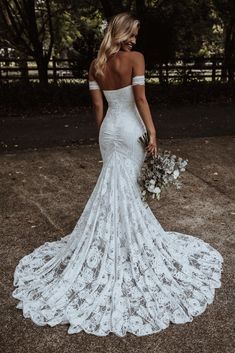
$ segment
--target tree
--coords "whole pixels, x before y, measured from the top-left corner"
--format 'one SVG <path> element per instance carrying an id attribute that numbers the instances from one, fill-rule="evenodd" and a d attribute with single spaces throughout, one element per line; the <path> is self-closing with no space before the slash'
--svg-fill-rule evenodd
<path id="1" fill-rule="evenodd" d="M 131 0 L 127 1 L 119 0 L 100 0 L 100 2 L 102 6 L 104 14 L 107 20 L 111 18 L 113 16 L 121 12 L 130 11 L 132 7 L 133 1 Z"/>
<path id="2" fill-rule="evenodd" d="M 89 15 L 83 11 L 83 16 L 80 17 L 79 25 L 78 26 L 79 34 L 73 42 L 71 47 L 67 50 L 68 57 L 71 61 L 69 63 L 75 77 L 80 77 L 85 75 L 89 69 L 89 65 L 96 55 L 102 38 L 103 26 L 103 19 L 99 11 L 92 9 L 95 11 L 93 13 L 89 13 Z"/>
<path id="3" fill-rule="evenodd" d="M 235 4 L 234 0 L 213 0 L 213 3 L 217 12 L 223 23 L 224 41 L 224 48 L 222 78 L 224 80 L 226 80 L 227 75 L 230 82 L 234 81 L 234 73 L 235 69 L 234 65 L 235 59 Z"/>
<path id="4" fill-rule="evenodd" d="M 53 15 L 52 8 L 52 1 L 46 0 L 0 0 L 0 3 L 2 10 L 0 14 L 2 22 L 4 25 L 1 32 L 9 46 L 34 58 L 37 64 L 40 83 L 44 85 L 48 83 L 48 73 L 47 75 L 48 64 L 51 56 L 54 43 Z"/>
<path id="5" fill-rule="evenodd" d="M 144 52 L 146 60 L 146 67 L 153 70 L 157 63 L 167 62 L 170 60 L 175 60 L 176 56 L 184 56 L 197 55 L 202 47 L 206 39 L 211 37 L 213 22 L 211 11 L 211 2 L 207 0 L 182 0 L 178 1 L 170 0 L 155 0 L 109 1 L 101 1 L 105 16 L 123 11 L 131 11 L 139 19 L 141 24 L 137 42 L 136 49 Z"/>

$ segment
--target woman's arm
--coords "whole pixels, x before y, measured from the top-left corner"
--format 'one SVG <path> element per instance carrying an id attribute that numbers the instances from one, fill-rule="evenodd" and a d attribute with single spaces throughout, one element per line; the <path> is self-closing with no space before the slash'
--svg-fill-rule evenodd
<path id="1" fill-rule="evenodd" d="M 103 97 L 102 94 L 102 93 L 99 87 L 95 88 L 94 90 L 94 88 L 90 89 L 90 92 L 92 101 L 92 105 L 95 117 L 96 122 L 98 129 L 99 130 L 104 117 Z M 92 61 L 92 62 L 89 69 L 88 78 L 89 81 L 95 81 L 95 78 L 93 72 L 93 67 L 94 61 Z"/>
<path id="2" fill-rule="evenodd" d="M 144 123 L 148 132 L 150 140 L 146 150 L 151 153 L 157 155 L 157 146 L 156 129 L 152 117 L 147 99 L 145 93 L 145 85 L 138 85 L 133 85 L 133 91 L 137 108 Z M 143 54 L 139 52 L 132 52 L 133 66 L 133 71 L 132 75 L 135 76 L 145 75 L 145 62 Z"/>

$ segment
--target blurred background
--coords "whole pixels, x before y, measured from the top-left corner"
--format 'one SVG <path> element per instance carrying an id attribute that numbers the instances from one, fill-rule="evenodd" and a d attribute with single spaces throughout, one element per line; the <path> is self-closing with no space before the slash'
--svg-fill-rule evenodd
<path id="1" fill-rule="evenodd" d="M 97 132 L 92 115 L 90 98 L 87 86 L 87 72 L 90 62 L 96 55 L 103 35 L 103 31 L 110 17 L 120 12 L 131 11 L 142 22 L 135 49 L 144 53 L 146 64 L 146 86 L 147 94 L 154 118 L 159 127 L 160 138 L 181 137 L 229 135 L 234 133 L 234 108 L 235 86 L 234 82 L 235 60 L 235 0 L 100 0 L 61 0 L 0 0 L 1 7 L 0 18 L 0 84 L 1 150 L 19 149 L 25 147 L 97 141 Z"/>

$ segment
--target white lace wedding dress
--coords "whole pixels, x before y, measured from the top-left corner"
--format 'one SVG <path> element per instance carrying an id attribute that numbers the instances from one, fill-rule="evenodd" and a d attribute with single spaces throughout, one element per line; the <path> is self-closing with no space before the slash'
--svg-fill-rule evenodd
<path id="1" fill-rule="evenodd" d="M 217 250 L 203 240 L 196 237 L 172 231 L 165 232 L 147 204 L 142 201 L 137 178 L 146 153 L 138 139 L 146 130 L 135 104 L 132 85 L 120 89 L 103 91 L 109 106 L 99 132 L 99 141 L 103 164 L 98 180 L 78 221 L 71 233 L 55 241 L 45 243 L 21 259 L 15 269 L 13 297 L 19 300 L 16 307 L 23 310 L 23 316 L 30 319 L 39 326 L 48 325 L 69 324 L 68 333 L 72 334 L 82 331 L 99 336 L 104 336 L 112 332 L 119 336 L 124 336 L 128 331 L 138 336 L 156 333 L 168 327 L 170 323 L 180 324 L 192 321 L 194 316 L 198 316 L 205 311 L 207 305 L 213 302 L 215 289 L 220 287 L 223 258 Z M 144 76 L 134 76 L 132 84 L 144 84 Z M 96 81 L 90 81 L 90 89 L 98 88 Z"/>

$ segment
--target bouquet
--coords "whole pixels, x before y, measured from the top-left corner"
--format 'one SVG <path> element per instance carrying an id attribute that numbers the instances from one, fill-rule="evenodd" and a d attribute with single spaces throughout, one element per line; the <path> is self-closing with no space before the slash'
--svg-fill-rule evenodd
<path id="1" fill-rule="evenodd" d="M 163 188 L 164 189 L 171 185 L 175 185 L 177 189 L 181 188 L 181 184 L 178 180 L 181 172 L 185 171 L 185 168 L 188 163 L 187 159 L 185 160 L 180 157 L 178 157 L 167 150 L 165 150 L 159 153 L 158 153 L 156 157 L 149 154 L 146 155 L 140 174 L 138 178 L 138 182 L 141 188 L 141 196 L 143 201 L 145 201 L 150 197 L 160 199 Z M 145 147 L 148 145 L 149 141 L 148 133 L 146 131 L 140 138 L 139 136 L 139 140 Z"/>

